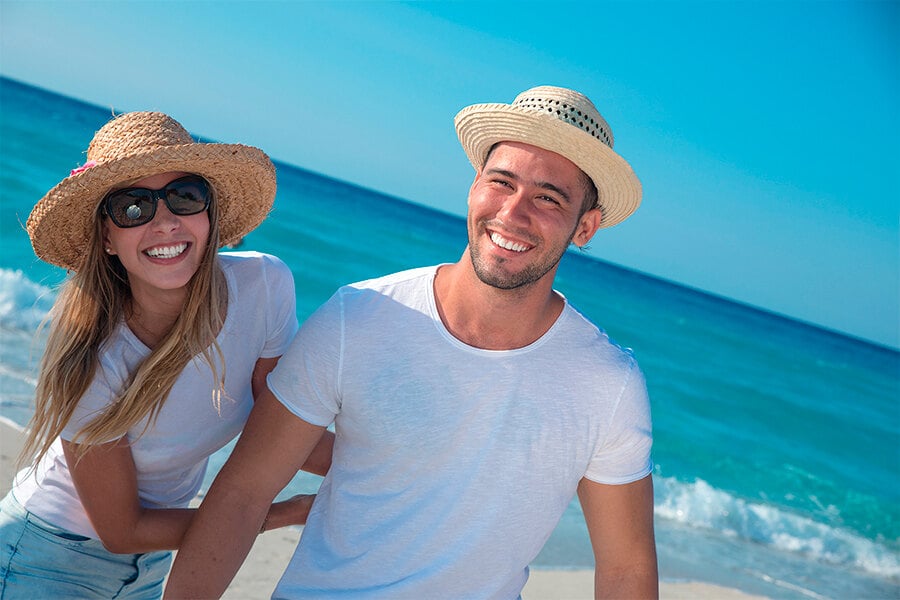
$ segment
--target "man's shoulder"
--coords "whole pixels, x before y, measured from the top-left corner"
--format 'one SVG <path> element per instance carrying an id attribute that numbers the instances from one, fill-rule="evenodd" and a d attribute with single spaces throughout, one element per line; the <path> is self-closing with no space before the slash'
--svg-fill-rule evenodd
<path id="1" fill-rule="evenodd" d="M 414 268 L 350 284 L 341 288 L 344 294 L 352 294 L 356 291 L 376 291 L 383 292 L 400 287 L 413 287 L 423 285 L 428 282 L 432 281 L 438 265 Z"/>
<path id="2" fill-rule="evenodd" d="M 607 331 L 599 326 L 586 315 L 567 302 L 569 335 L 573 337 L 573 346 L 589 352 L 594 359 L 600 359 L 605 363 L 625 368 L 629 370 L 637 366 L 634 351 L 629 347 L 621 344 L 610 336 Z"/>
<path id="3" fill-rule="evenodd" d="M 409 269 L 380 277 L 361 281 L 343 286 L 332 296 L 328 303 L 332 307 L 338 307 L 344 318 L 349 318 L 353 315 L 362 322 L 377 322 L 392 315 L 397 315 L 397 310 L 412 309 L 419 312 L 430 312 L 430 308 L 433 304 L 433 296 L 432 287 L 437 266 Z"/>

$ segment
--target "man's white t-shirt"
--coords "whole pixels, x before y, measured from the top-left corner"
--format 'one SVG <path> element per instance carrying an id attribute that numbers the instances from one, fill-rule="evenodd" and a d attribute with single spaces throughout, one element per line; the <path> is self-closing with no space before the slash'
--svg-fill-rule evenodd
<path id="1" fill-rule="evenodd" d="M 622 349 L 567 303 L 552 329 L 528 347 L 506 351 L 483 350 L 463 344 L 445 329 L 437 312 L 433 291 L 434 266 L 343 287 L 304 323 L 297 338 L 268 379 L 269 388 L 291 412 L 314 425 L 335 425 L 336 441 L 332 467 L 324 481 L 294 556 L 275 592 L 274 598 L 516 598 L 527 580 L 527 569 L 557 524 L 583 477 L 605 484 L 625 484 L 650 474 L 651 422 L 645 381 L 630 351 Z"/>

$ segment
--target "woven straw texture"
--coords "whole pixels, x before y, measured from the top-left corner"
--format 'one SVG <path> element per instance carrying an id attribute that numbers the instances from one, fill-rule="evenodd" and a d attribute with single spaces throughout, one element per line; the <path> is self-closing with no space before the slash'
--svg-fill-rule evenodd
<path id="1" fill-rule="evenodd" d="M 110 121 L 96 133 L 88 148 L 85 167 L 78 169 L 48 192 L 33 208 L 26 225 L 36 255 L 43 260 L 70 270 L 78 270 L 85 255 L 101 200 L 111 190 L 155 174 L 177 171 L 199 174 L 208 180 L 214 189 L 218 212 L 221 246 L 234 243 L 258 226 L 271 210 L 276 190 L 275 168 L 265 153 L 256 148 L 238 144 L 216 144 L 196 143 L 179 123 L 167 115 L 156 112 L 135 112 L 124 114 Z"/>
<path id="2" fill-rule="evenodd" d="M 523 92 L 510 104 L 479 104 L 464 108 L 455 116 L 455 125 L 459 139 L 472 165 L 480 171 L 491 147 L 498 142 L 508 141 L 525 143 L 557 153 L 570 160 L 589 176 L 596 186 L 602 215 L 601 227 L 610 227 L 624 220 L 639 207 L 642 191 L 640 182 L 629 164 L 612 150 L 613 136 L 609 126 L 588 98 L 573 90 L 550 86 L 540 86 Z"/>

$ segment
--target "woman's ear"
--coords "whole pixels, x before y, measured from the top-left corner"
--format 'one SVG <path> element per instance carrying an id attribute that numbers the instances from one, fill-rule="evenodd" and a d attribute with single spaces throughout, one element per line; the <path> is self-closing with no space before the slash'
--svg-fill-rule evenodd
<path id="1" fill-rule="evenodd" d="M 115 255 L 116 253 L 111 244 L 109 237 L 109 224 L 107 219 L 104 219 L 101 223 L 101 243 L 103 247 L 105 253 L 109 255 Z"/>

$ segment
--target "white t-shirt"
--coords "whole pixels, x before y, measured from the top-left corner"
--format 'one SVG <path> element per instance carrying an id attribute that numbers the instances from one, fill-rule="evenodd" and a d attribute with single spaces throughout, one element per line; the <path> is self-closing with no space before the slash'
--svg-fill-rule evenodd
<path id="1" fill-rule="evenodd" d="M 440 321 L 433 294 L 434 266 L 344 287 L 305 322 L 296 339 L 268 379 L 270 389 L 291 412 L 314 425 L 335 424 L 336 440 L 332 468 L 324 481 L 297 549 L 273 598 L 516 598 L 527 580 L 527 566 L 539 552 L 575 494 L 582 477 L 606 484 L 625 484 L 650 474 L 651 422 L 645 381 L 630 351 L 621 348 L 567 303 L 552 329 L 531 345 L 507 352 L 472 348 L 452 336 Z"/>
<path id="2" fill-rule="evenodd" d="M 252 407 L 251 373 L 258 359 L 276 357 L 284 353 L 297 331 L 296 302 L 293 279 L 288 267 L 276 257 L 254 252 L 220 254 L 220 261 L 228 286 L 228 308 L 225 322 L 217 340 L 224 354 L 226 369 L 225 390 L 217 412 L 211 393 L 216 384 L 205 360 L 199 357 L 189 362 L 174 385 L 154 425 L 138 438 L 144 427 L 142 421 L 127 434 L 136 466 L 139 498 L 142 506 L 150 508 L 185 508 L 200 489 L 210 455 L 223 447 L 240 432 Z M 96 534 L 79 500 L 58 438 L 32 474 L 27 468 L 19 473 L 14 484 L 13 493 L 20 504 L 43 519 L 74 533 L 95 538 Z M 81 427 L 112 402 L 132 371 L 150 352 L 123 321 L 101 348 L 97 373 L 60 437 L 70 440 Z"/>

